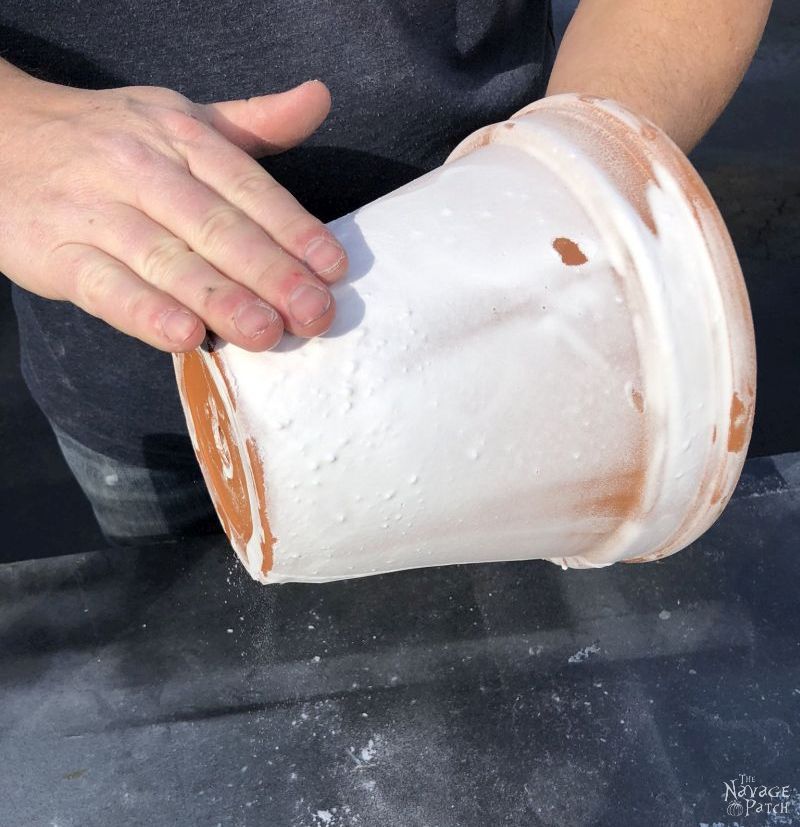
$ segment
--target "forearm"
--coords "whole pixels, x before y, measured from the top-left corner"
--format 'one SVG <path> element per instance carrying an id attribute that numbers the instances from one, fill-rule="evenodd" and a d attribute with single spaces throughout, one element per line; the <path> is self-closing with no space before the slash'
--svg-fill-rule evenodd
<path id="1" fill-rule="evenodd" d="M 690 151 L 719 115 L 738 86 L 759 42 L 772 0 L 653 0 L 644 4 L 639 0 L 582 0 L 564 36 L 547 89 L 547 95 L 575 92 L 613 98 L 634 111 L 649 118 L 667 132 L 684 151 Z"/>

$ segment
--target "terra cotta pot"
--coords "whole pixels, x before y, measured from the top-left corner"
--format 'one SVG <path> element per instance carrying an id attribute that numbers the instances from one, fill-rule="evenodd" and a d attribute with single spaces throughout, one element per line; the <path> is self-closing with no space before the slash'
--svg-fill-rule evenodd
<path id="1" fill-rule="evenodd" d="M 742 275 L 724 224 L 707 190 L 683 154 L 661 131 L 611 101 L 563 94 L 536 102 L 506 121 L 479 130 L 457 146 L 444 165 L 329 225 L 350 255 L 349 277 L 332 288 L 337 307 L 335 323 L 325 335 L 306 341 L 287 334 L 274 351 L 253 354 L 210 336 L 202 349 L 174 357 L 179 389 L 200 465 L 226 534 L 251 575 L 262 582 L 324 581 L 441 564 L 546 558 L 568 568 L 657 559 L 682 549 L 707 529 L 722 511 L 739 477 L 751 432 L 755 387 L 755 356 L 751 316 Z"/>

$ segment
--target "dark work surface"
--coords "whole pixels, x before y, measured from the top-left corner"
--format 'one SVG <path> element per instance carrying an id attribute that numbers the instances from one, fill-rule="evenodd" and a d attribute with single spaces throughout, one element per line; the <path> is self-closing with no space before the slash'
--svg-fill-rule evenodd
<path id="1" fill-rule="evenodd" d="M 717 525 L 690 549 L 657 563 L 574 572 L 541 561 L 446 567 L 327 584 L 260 586 L 250 580 L 222 541 L 85 554 L 0 565 L 0 823 L 5 827 L 120 827 L 124 825 L 224 825 L 232 827 L 491 827 L 495 825 L 637 827 L 800 825 L 800 540 L 800 454 L 750 461 L 735 498 Z M 790 787 L 788 814 L 735 819 L 725 814 L 724 783 L 744 773 L 760 784 Z"/>

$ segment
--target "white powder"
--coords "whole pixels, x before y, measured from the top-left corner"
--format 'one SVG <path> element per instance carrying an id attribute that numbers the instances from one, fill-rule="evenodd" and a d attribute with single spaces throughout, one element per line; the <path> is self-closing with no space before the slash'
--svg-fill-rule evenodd
<path id="1" fill-rule="evenodd" d="M 588 659 L 591 654 L 600 652 L 600 647 L 596 644 L 591 644 L 579 650 L 568 658 L 568 663 L 579 663 Z"/>

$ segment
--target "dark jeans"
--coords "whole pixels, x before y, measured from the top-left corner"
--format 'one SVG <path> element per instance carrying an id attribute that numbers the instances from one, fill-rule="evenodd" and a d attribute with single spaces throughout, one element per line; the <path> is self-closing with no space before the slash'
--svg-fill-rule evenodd
<path id="1" fill-rule="evenodd" d="M 221 528 L 198 466 L 180 465 L 173 469 L 154 469 L 130 465 L 97 452 L 80 443 L 53 425 L 54 431 L 64 457 L 78 483 L 89 500 L 101 530 L 111 545 L 134 545 L 218 532 Z"/>

